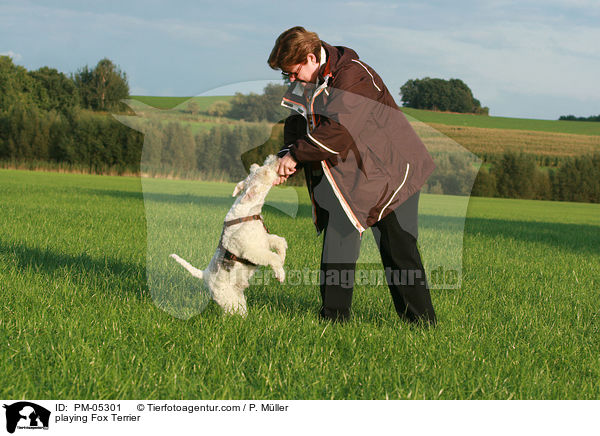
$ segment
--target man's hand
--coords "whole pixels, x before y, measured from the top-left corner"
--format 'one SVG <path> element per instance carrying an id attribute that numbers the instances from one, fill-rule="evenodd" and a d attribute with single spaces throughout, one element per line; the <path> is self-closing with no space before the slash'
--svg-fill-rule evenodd
<path id="1" fill-rule="evenodd" d="M 278 168 L 277 172 L 280 177 L 274 181 L 274 185 L 278 185 L 286 181 L 289 176 L 296 172 L 296 168 L 297 162 L 293 158 L 289 152 L 280 159 Z"/>

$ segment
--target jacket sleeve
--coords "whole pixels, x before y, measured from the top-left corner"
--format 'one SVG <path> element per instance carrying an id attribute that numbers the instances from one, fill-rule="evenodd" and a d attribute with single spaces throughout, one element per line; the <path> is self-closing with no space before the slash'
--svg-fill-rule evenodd
<path id="1" fill-rule="evenodd" d="M 347 129 L 338 122 L 331 118 L 321 115 L 317 128 L 310 132 L 305 131 L 305 135 L 297 140 L 290 148 L 290 152 L 297 162 L 312 162 L 326 160 L 344 152 L 353 145 L 353 140 Z"/>
<path id="2" fill-rule="evenodd" d="M 284 144 L 277 154 L 279 158 L 283 157 L 285 154 L 290 153 L 297 163 L 296 170 L 302 169 L 303 165 L 291 152 L 291 147 L 298 139 L 303 137 L 306 133 L 306 120 L 302 115 L 294 114 L 286 118 L 284 125 Z M 292 175 L 292 176 L 298 173 L 298 171 Z"/>
<path id="3" fill-rule="evenodd" d="M 306 121 L 302 115 L 297 114 L 293 114 L 286 118 L 283 131 L 284 137 L 284 141 L 283 145 L 280 150 L 277 154 L 278 157 L 282 157 L 290 151 L 290 148 L 294 142 L 303 137 L 306 133 Z"/>

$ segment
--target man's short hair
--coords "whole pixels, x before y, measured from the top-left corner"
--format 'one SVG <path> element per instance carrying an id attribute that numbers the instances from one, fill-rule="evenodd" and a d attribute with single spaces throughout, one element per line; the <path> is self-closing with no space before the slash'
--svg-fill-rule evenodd
<path id="1" fill-rule="evenodd" d="M 296 26 L 287 30 L 280 35 L 277 39 L 267 62 L 272 69 L 280 69 L 284 70 L 294 65 L 304 63 L 309 53 L 313 53 L 316 56 L 317 62 L 320 62 L 321 46 L 321 41 L 316 32 L 310 32 L 300 26 Z"/>

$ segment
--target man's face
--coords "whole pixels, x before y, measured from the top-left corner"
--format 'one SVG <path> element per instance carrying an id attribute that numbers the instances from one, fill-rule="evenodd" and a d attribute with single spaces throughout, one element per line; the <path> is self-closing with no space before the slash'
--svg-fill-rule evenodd
<path id="1" fill-rule="evenodd" d="M 317 62 L 315 55 L 311 53 L 307 57 L 307 59 L 305 63 L 298 64 L 290 66 L 282 72 L 286 73 L 289 77 L 290 82 L 300 81 L 306 83 L 313 83 L 316 81 L 319 69 L 319 62 Z"/>

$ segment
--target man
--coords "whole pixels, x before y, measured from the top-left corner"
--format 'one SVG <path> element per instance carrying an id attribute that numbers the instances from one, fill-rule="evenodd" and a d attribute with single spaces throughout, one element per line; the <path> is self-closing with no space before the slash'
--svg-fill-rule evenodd
<path id="1" fill-rule="evenodd" d="M 285 145 L 280 152 L 279 177 L 275 184 L 282 183 L 302 165 L 313 206 L 313 216 L 318 233 L 324 230 L 321 264 L 321 318 L 343 322 L 350 318 L 355 265 L 359 255 L 361 235 L 367 227 L 372 227 L 380 252 L 392 298 L 398 315 L 408 321 L 435 324 L 436 319 L 417 245 L 417 216 L 419 191 L 435 166 L 424 146 L 396 104 L 380 77 L 349 48 L 332 46 L 320 40 L 316 33 L 307 31 L 302 27 L 294 27 L 282 33 L 277 39 L 268 61 L 271 68 L 280 70 L 292 83 L 281 104 L 297 112 L 285 120 L 284 137 Z"/>

